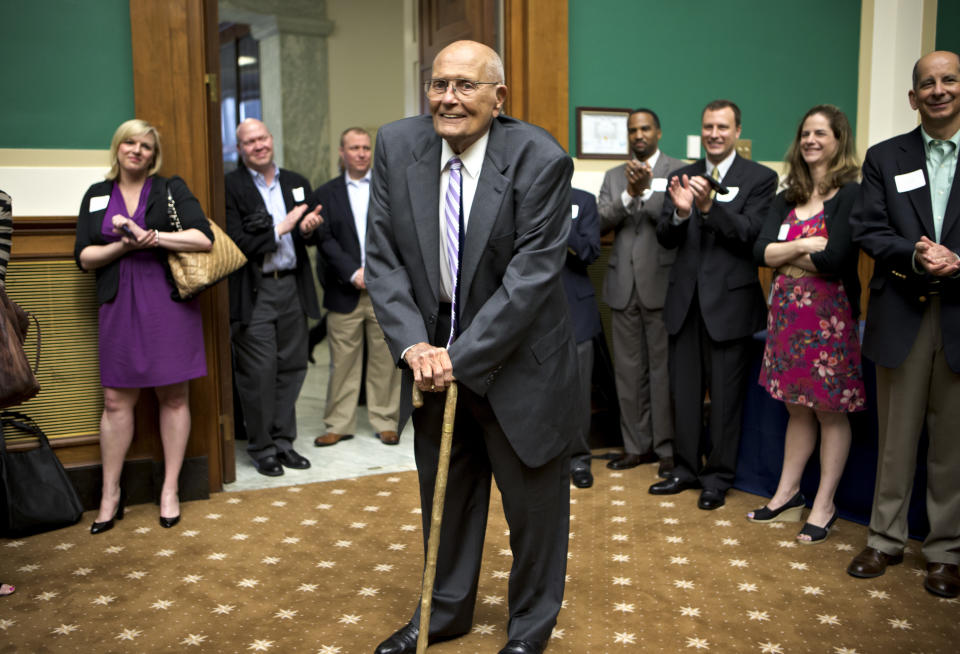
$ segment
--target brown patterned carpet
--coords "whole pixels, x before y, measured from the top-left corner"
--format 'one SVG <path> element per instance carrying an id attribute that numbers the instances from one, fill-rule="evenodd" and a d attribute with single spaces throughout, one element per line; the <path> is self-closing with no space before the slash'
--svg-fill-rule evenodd
<path id="1" fill-rule="evenodd" d="M 75 527 L 16 541 L 0 540 L 0 579 L 18 586 L 15 595 L 0 598 L 0 652 L 250 652 L 367 653 L 408 618 L 414 606 L 421 568 L 420 521 L 414 472 L 275 489 L 217 494 L 210 500 L 183 504 L 183 521 L 170 531 L 158 527 L 156 506 L 134 506 L 112 532 L 89 536 L 90 513 Z M 763 503 L 753 496 L 731 491 L 726 506 L 710 513 L 697 510 L 694 490 L 668 498 L 650 496 L 645 490 L 655 479 L 655 465 L 615 474 L 596 461 L 596 486 L 588 490 L 572 489 L 570 554 L 565 604 L 547 651 L 551 654 L 596 652 L 923 653 L 955 654 L 960 648 L 960 601 L 935 599 L 924 590 L 916 542 L 903 563 L 876 580 L 855 580 L 844 573 L 845 566 L 865 542 L 865 527 L 841 521 L 825 544 L 809 547 L 793 543 L 798 524 L 749 524 L 742 515 Z M 511 560 L 498 497 L 492 508 L 473 634 L 429 648 L 437 654 L 495 652 L 505 643 L 507 578 Z"/>

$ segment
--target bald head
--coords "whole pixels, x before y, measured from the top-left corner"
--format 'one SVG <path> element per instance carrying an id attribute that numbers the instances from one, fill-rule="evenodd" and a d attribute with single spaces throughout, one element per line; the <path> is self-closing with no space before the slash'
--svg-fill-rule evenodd
<path id="1" fill-rule="evenodd" d="M 954 66 L 960 71 L 960 57 L 955 53 L 947 51 L 934 51 L 917 60 L 913 68 L 912 77 L 912 87 L 915 91 L 919 84 L 921 65 L 925 66 L 931 62 L 942 58 L 953 62 Z"/>
<path id="2" fill-rule="evenodd" d="M 273 168 L 273 146 L 272 135 L 262 121 L 252 118 L 247 118 L 238 125 L 236 133 L 237 139 L 237 147 L 245 166 L 260 173 L 265 174 Z"/>
<path id="3" fill-rule="evenodd" d="M 939 139 L 949 139 L 960 130 L 960 58 L 956 53 L 945 51 L 935 51 L 919 59 L 914 66 L 913 77 L 913 87 L 908 94 L 911 107 L 919 112 L 923 128 L 931 137 Z"/>
<path id="4" fill-rule="evenodd" d="M 485 77 L 484 81 L 497 82 L 503 85 L 505 77 L 503 63 L 498 53 L 488 46 L 478 42 L 467 40 L 461 40 L 449 44 L 438 53 L 434 60 L 434 69 L 440 57 L 450 57 L 467 58 L 482 65 Z"/>

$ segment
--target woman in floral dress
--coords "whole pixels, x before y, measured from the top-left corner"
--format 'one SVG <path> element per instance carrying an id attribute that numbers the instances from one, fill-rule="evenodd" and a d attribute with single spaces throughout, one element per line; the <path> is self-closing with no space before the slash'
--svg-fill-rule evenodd
<path id="1" fill-rule="evenodd" d="M 849 217 L 858 189 L 858 167 L 851 128 L 844 113 L 832 105 L 818 105 L 809 110 L 802 120 L 786 158 L 788 171 L 783 190 L 775 199 L 753 250 L 758 264 L 776 268 L 771 294 L 766 347 L 759 381 L 773 397 L 784 402 L 790 415 L 786 430 L 784 462 L 777 490 L 766 506 L 746 514 L 754 522 L 799 521 L 806 501 L 799 489 L 802 473 L 816 446 L 818 426 L 821 434 L 820 459 L 821 481 L 810 513 L 796 540 L 804 544 L 823 542 L 838 514 L 833 499 L 850 449 L 851 432 L 847 413 L 864 409 L 864 388 L 861 372 L 858 322 L 860 289 L 857 273 L 858 249 L 852 244 Z"/>

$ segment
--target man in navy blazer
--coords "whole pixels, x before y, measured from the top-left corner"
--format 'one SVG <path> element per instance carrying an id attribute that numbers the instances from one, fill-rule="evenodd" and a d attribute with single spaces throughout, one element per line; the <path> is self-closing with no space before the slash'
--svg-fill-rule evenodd
<path id="1" fill-rule="evenodd" d="M 231 336 L 235 357 L 235 381 L 241 402 L 248 441 L 247 450 L 261 475 L 282 476 L 284 468 L 303 469 L 310 467 L 310 461 L 293 450 L 296 428 L 295 403 L 307 371 L 307 316 L 319 319 L 319 307 L 304 241 L 322 221 L 319 205 L 308 212 L 309 181 L 296 173 L 278 167 L 273 160 L 273 137 L 261 121 L 248 118 L 237 127 L 237 142 L 243 164 L 225 177 L 226 231 L 248 258 L 248 263 L 229 277 Z"/>
<path id="2" fill-rule="evenodd" d="M 675 417 L 674 466 L 673 476 L 650 487 L 651 494 L 675 494 L 689 488 L 703 488 L 697 506 L 709 511 L 725 504 L 725 494 L 734 481 L 749 365 L 749 347 L 752 334 L 765 326 L 766 308 L 751 251 L 777 186 L 777 175 L 770 169 L 738 156 L 735 147 L 741 131 L 740 109 L 729 100 L 715 100 L 703 110 L 701 136 L 707 157 L 674 172 L 656 232 L 663 247 L 678 249 L 676 259 L 670 273 L 663 320 L 670 339 L 669 365 Z M 710 394 L 709 443 L 703 428 L 703 412 L 706 389 Z M 717 180 L 728 190 L 725 194 L 714 193 L 707 177 Z M 700 460 L 706 454 L 705 466 Z"/>
<path id="3" fill-rule="evenodd" d="M 572 322 L 577 349 L 580 384 L 578 399 L 578 423 L 571 453 L 571 481 L 579 488 L 587 488 L 593 485 L 593 477 L 590 469 L 591 455 L 589 444 L 592 403 L 591 393 L 594 358 L 594 338 L 602 333 L 602 325 L 593 285 L 588 275 L 588 266 L 598 258 L 601 249 L 599 220 L 596 200 L 592 193 L 576 188 L 571 188 L 571 222 L 567 249 L 566 262 L 562 272 L 562 279 Z"/>
<path id="4" fill-rule="evenodd" d="M 501 59 L 491 48 L 468 40 L 448 45 L 434 59 L 431 79 L 425 85 L 432 115 L 406 119 L 383 126 L 377 137 L 368 225 L 366 283 L 395 361 L 402 365 L 401 426 L 412 411 L 410 390 L 414 382 L 424 393 L 424 406 L 412 412 L 426 546 L 439 450 L 445 388 L 456 379 L 459 393 L 429 632 L 430 640 L 457 637 L 471 630 L 493 476 L 500 488 L 514 559 L 509 581 L 507 643 L 500 654 L 538 654 L 546 646 L 562 603 L 569 534 L 569 449 L 574 430 L 577 375 L 576 352 L 560 275 L 567 249 L 572 160 L 545 130 L 499 114 L 506 96 Z M 378 654 L 415 652 L 420 608 L 410 622 L 377 647 Z M 458 276 L 453 275 L 451 251 L 456 256 Z M 463 188 L 449 184 L 459 176 Z"/>
<path id="5" fill-rule="evenodd" d="M 378 438 L 385 444 L 394 445 L 400 441 L 397 429 L 400 393 L 400 375 L 376 319 L 364 279 L 365 240 L 370 189 L 371 141 L 370 134 L 361 128 L 353 127 L 342 132 L 339 150 L 343 172 L 316 190 L 310 203 L 322 205 L 323 226 L 315 236 L 323 257 L 318 257 L 318 266 L 323 268 L 320 277 L 325 279 L 324 306 L 327 310 L 327 334 L 331 364 L 324 418 L 327 432 L 315 439 L 315 446 L 328 446 L 352 437 L 355 430 L 362 373 L 361 363 L 366 345 L 366 402 L 369 420 Z"/>
<path id="6" fill-rule="evenodd" d="M 927 457 L 927 507 L 930 529 L 921 549 L 927 561 L 926 590 L 938 596 L 952 598 L 960 595 L 960 439 L 960 239 L 960 184 L 957 179 L 960 138 L 960 58 L 952 52 L 933 52 L 916 62 L 909 98 L 912 108 L 919 111 L 922 126 L 869 148 L 865 158 L 861 191 L 850 218 L 856 242 L 875 260 L 862 352 L 876 363 L 879 439 L 877 477 L 866 548 L 849 565 L 848 574 L 866 579 L 883 574 L 887 565 L 901 563 L 908 536 L 907 516 L 921 431 L 925 423 L 929 437 Z"/>

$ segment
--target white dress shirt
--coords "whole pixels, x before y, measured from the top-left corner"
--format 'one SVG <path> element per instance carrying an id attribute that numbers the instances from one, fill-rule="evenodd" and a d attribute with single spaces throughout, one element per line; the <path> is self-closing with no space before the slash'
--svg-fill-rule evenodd
<path id="1" fill-rule="evenodd" d="M 348 172 L 343 172 L 349 201 L 359 241 L 361 256 L 360 268 L 365 268 L 365 238 L 370 192 L 371 171 L 369 169 L 364 176 L 358 179 L 351 178 Z M 351 276 L 351 282 L 354 282 L 359 270 Z"/>

